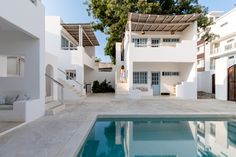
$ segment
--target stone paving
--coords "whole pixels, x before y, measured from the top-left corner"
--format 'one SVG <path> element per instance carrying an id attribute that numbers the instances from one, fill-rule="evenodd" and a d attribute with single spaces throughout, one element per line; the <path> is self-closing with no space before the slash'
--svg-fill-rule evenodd
<path id="1" fill-rule="evenodd" d="M 211 99 L 198 100 L 194 101 L 189 100 L 169 99 L 166 97 L 162 99 L 162 97 L 154 98 L 148 98 L 140 100 L 131 100 L 124 98 L 115 98 L 113 94 L 95 94 L 97 95 L 92 95 L 80 102 L 71 103 L 66 106 L 66 110 L 54 116 L 46 116 L 28 124 L 0 137 L 0 157 L 74 157 L 85 140 L 97 117 L 108 117 L 113 116 L 120 117 L 124 116 L 133 117 L 197 117 L 201 116 L 208 117 L 216 117 L 220 118 L 224 117 L 231 118 L 235 118 L 236 112 L 236 103 Z"/>

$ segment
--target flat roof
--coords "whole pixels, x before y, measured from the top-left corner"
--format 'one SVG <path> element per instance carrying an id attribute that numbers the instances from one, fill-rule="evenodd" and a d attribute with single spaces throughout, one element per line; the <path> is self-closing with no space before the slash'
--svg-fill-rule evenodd
<path id="1" fill-rule="evenodd" d="M 90 23 L 63 23 L 61 24 L 64 29 L 73 36 L 73 38 L 79 42 L 79 27 L 81 26 L 83 30 L 83 46 L 99 46 L 99 43 L 94 33 L 94 29 L 92 27 Z"/>
<path id="2" fill-rule="evenodd" d="M 129 13 L 128 20 L 129 21 L 131 22 L 131 31 L 174 31 L 181 32 L 194 22 L 199 18 L 200 14 L 193 14 L 173 15 L 163 15 L 149 14 Z M 128 22 L 126 28 L 128 31 L 129 29 Z"/>

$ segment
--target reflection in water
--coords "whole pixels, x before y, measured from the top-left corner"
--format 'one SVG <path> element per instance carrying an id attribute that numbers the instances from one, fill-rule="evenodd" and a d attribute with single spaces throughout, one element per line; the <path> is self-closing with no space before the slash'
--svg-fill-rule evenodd
<path id="1" fill-rule="evenodd" d="M 236 122 L 212 121 L 185 121 L 155 120 L 147 121 L 143 120 L 138 121 L 97 121 L 94 127 L 91 131 L 78 157 L 236 157 Z"/>

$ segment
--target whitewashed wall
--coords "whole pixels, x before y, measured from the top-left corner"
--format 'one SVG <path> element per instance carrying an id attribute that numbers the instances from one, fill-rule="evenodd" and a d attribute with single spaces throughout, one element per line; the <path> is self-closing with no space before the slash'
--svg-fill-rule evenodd
<path id="1" fill-rule="evenodd" d="M 227 76 L 227 57 L 224 57 L 220 58 L 216 60 L 215 74 L 216 88 L 215 86 L 216 90 L 216 99 L 225 100 L 227 100 L 227 81 L 228 83 Z"/>
<path id="2" fill-rule="evenodd" d="M 112 87 L 115 88 L 115 70 L 114 70 L 110 72 L 99 72 L 98 70 L 86 69 L 85 72 L 85 84 L 91 84 L 92 86 L 93 82 L 94 81 L 98 80 L 100 83 L 106 79 L 108 81 L 106 82 L 111 82 Z"/>
<path id="3" fill-rule="evenodd" d="M 31 105 L 22 110 L 25 116 L 25 121 L 30 121 L 44 115 L 45 105 L 45 75 L 44 63 L 45 45 L 45 38 L 44 31 L 45 33 L 44 20 L 45 16 L 44 11 L 44 7 L 39 0 L 36 6 L 29 0 L 14 1 L 2 0 L 0 7 L 0 25 L 4 24 L 10 26 L 0 30 L 0 55 L 13 55 L 25 56 L 25 62 L 24 77 L 20 78 L 0 78 L 0 94 L 9 95 L 13 95 L 21 93 L 24 93 L 30 96 L 32 100 L 29 101 L 34 101 L 37 103 L 28 103 Z M 30 115 L 28 119 L 26 115 Z"/>
<path id="4" fill-rule="evenodd" d="M 198 91 L 202 91 L 208 93 L 212 93 L 212 75 L 210 71 L 207 71 L 203 72 L 199 72 L 197 73 L 198 83 Z"/>

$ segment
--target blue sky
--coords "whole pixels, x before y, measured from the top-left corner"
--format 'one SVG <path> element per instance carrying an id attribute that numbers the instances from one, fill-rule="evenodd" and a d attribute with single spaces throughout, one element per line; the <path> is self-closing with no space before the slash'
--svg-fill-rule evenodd
<path id="1" fill-rule="evenodd" d="M 79 23 L 86 22 L 90 22 L 93 20 L 92 17 L 89 17 L 86 10 L 87 7 L 83 4 L 84 0 L 43 0 L 43 4 L 45 5 L 46 11 L 46 15 L 55 16 L 61 16 L 64 22 Z M 214 10 L 223 11 L 228 11 L 233 8 L 233 5 L 236 4 L 236 0 L 199 0 L 199 3 L 208 7 L 210 11 Z M 96 35 L 100 44 L 100 46 L 96 47 L 96 56 L 102 59 L 102 61 L 108 62 L 110 61 L 110 57 L 104 55 L 104 48 L 106 44 L 106 36 L 100 32 L 98 31 L 97 30 Z"/>

